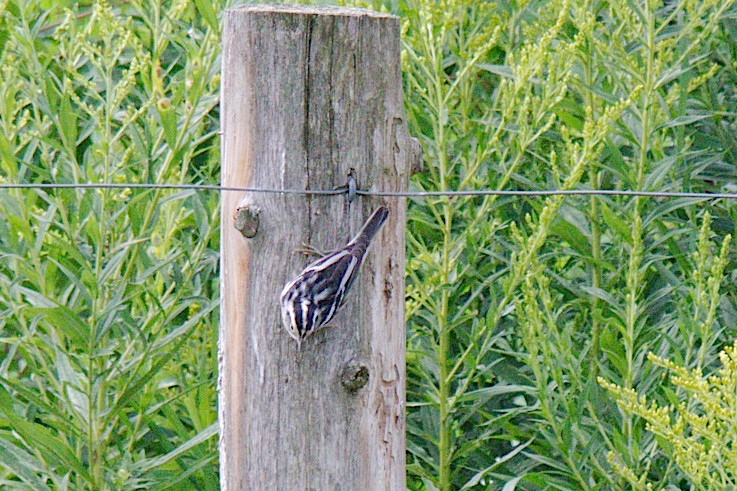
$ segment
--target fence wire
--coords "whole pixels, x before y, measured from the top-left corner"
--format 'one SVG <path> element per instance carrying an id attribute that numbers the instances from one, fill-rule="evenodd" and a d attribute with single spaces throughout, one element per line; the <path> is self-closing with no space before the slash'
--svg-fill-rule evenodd
<path id="1" fill-rule="evenodd" d="M 355 190 L 355 194 L 359 196 L 419 198 L 424 197 L 445 197 L 502 196 L 527 196 L 531 197 L 566 196 L 633 196 L 663 198 L 687 198 L 707 200 L 726 199 L 737 199 L 737 193 L 728 193 L 720 192 L 710 193 L 688 192 L 647 191 L 590 189 L 560 190 L 498 190 L 485 189 L 481 190 L 412 191 L 402 191 L 398 192 L 386 191 Z M 282 194 L 311 195 L 341 195 L 350 193 L 346 187 L 328 190 L 254 188 L 233 186 L 223 186 L 215 184 L 123 183 L 0 183 L 0 190 L 5 189 L 132 189 L 187 190 L 204 191 Z"/>

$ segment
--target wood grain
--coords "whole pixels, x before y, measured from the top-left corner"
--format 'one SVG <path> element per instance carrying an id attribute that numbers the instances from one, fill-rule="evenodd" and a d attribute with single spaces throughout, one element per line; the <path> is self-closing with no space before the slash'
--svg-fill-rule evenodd
<path id="1" fill-rule="evenodd" d="M 221 488 L 231 490 L 316 490 L 405 489 L 405 451 L 404 200 L 359 197 L 350 205 L 344 196 L 314 196 L 224 192 L 222 201 L 220 366 Z M 407 133 L 402 99 L 398 18 L 366 10 L 310 6 L 250 5 L 225 12 L 221 104 L 223 185 L 286 189 L 331 189 L 345 184 L 350 170 L 354 168 L 359 189 L 406 191 L 414 147 Z M 330 324 L 336 327 L 321 331 L 303 341 L 300 352 L 281 324 L 279 297 L 282 287 L 313 259 L 293 251 L 304 242 L 326 251 L 343 246 L 376 206 L 387 205 L 392 214 L 371 247 L 359 277 L 345 304 Z M 234 227 L 233 214 L 241 204 L 259 212 L 256 236 L 248 240 Z"/>

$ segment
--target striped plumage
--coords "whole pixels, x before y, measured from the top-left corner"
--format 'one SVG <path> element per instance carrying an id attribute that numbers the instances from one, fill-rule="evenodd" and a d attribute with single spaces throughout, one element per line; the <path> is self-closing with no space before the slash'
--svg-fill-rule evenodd
<path id="1" fill-rule="evenodd" d="M 281 294 L 281 307 L 283 323 L 290 336 L 297 341 L 299 349 L 304 338 L 323 327 L 332 319 L 343 302 L 358 274 L 366 252 L 373 238 L 383 225 L 390 211 L 385 207 L 379 207 L 373 213 L 356 236 L 343 248 L 327 255 L 309 265 L 293 280 L 286 285 Z"/>

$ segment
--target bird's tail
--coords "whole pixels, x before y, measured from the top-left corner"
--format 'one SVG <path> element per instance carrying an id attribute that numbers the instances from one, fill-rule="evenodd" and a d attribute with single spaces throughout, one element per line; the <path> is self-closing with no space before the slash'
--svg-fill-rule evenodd
<path id="1" fill-rule="evenodd" d="M 381 206 L 374 211 L 363 226 L 360 232 L 350 241 L 346 247 L 353 246 L 354 250 L 359 249 L 361 254 L 365 253 L 372 240 L 376 234 L 383 226 L 389 214 L 388 208 Z"/>

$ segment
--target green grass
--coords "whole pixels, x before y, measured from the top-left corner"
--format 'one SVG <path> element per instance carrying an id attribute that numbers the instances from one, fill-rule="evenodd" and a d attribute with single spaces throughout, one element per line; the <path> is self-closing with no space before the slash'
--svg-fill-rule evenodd
<path id="1" fill-rule="evenodd" d="M 734 479 L 728 452 L 718 453 L 710 434 L 701 439 L 676 431 L 649 408 L 673 406 L 699 432 L 725 415 L 692 401 L 697 373 L 725 375 L 708 381 L 726 384 L 731 355 L 718 354 L 737 337 L 733 246 L 737 210 L 731 201 L 637 198 L 624 196 L 547 198 L 489 196 L 411 199 L 407 229 L 408 486 L 412 489 L 557 490 L 708 489 L 702 448 L 723 459 L 708 475 Z M 4 489 L 218 489 L 216 403 L 218 297 L 219 195 L 211 192 L 160 190 L 0 190 L 0 486 Z M 406 0 L 369 5 L 402 16 L 404 92 L 409 124 L 424 149 L 425 171 L 413 178 L 411 189 L 605 189 L 696 191 L 735 191 L 737 83 L 737 11 L 730 1 L 623 2 L 563 1 L 501 2 Z M 0 178 L 8 182 L 219 183 L 219 21 L 223 6 L 202 1 L 78 3 L 0 1 Z M 661 368 L 688 376 L 671 382 Z"/>

